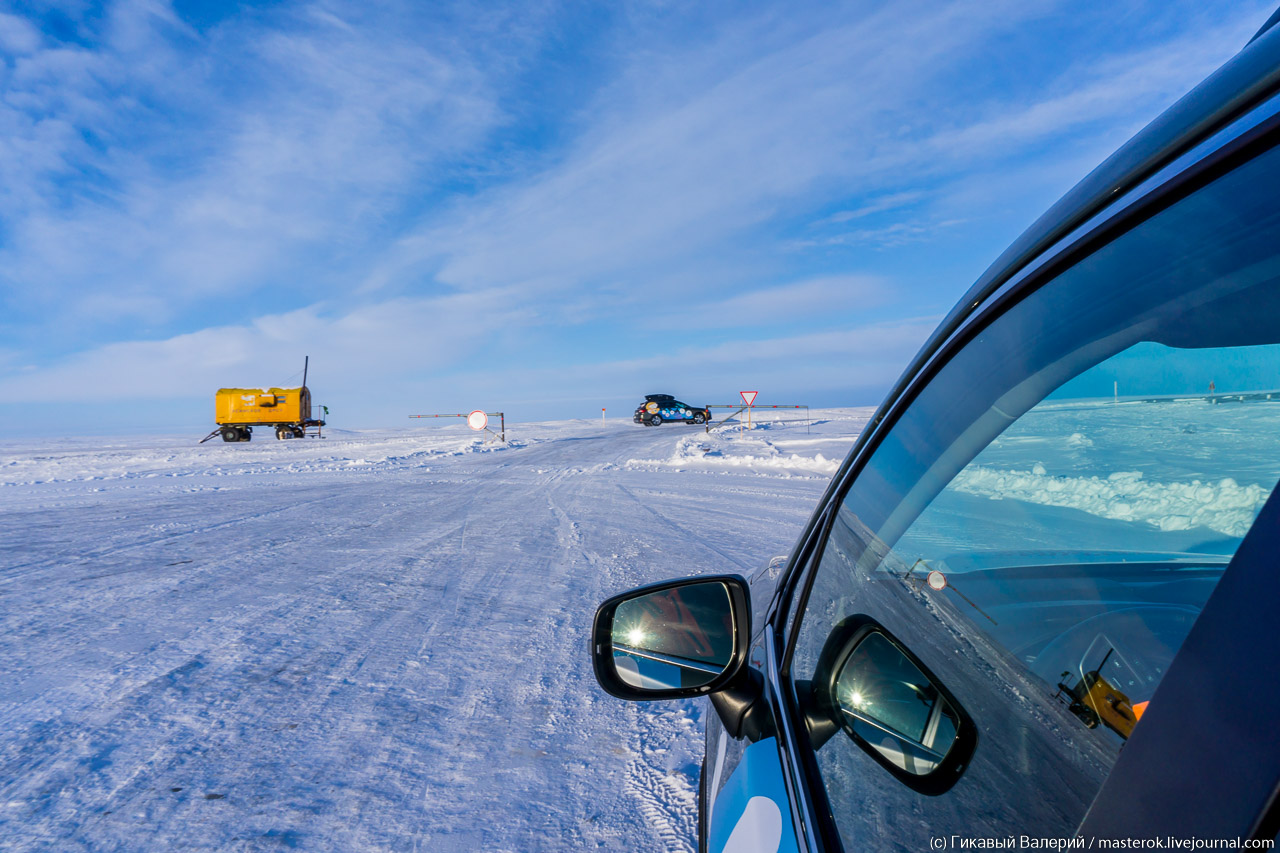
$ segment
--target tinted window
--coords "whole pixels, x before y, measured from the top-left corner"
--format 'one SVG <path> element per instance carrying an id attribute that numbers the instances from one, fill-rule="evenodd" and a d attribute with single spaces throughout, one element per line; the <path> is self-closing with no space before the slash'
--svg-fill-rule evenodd
<path id="1" fill-rule="evenodd" d="M 947 794 L 928 798 L 897 783 L 846 737 L 833 737 L 815 751 L 815 763 L 846 849 L 872 844 L 920 851 L 937 835 L 1068 837 L 1079 822 L 1222 571 L 1280 476 L 1280 210 L 1274 195 L 1278 156 L 1269 153 L 1119 237 L 1003 313 L 942 368 L 884 439 L 839 506 L 802 619 L 791 671 L 797 680 L 809 680 L 831 628 L 850 615 L 870 614 L 907 645 L 956 697 L 980 729 L 978 749 L 960 782 Z"/>

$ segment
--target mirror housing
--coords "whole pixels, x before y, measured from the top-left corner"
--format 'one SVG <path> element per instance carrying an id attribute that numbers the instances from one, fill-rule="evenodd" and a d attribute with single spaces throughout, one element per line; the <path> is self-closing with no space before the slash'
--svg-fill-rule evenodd
<path id="1" fill-rule="evenodd" d="M 804 706 L 811 746 L 816 750 L 841 731 L 897 779 L 922 794 L 937 795 L 949 790 L 963 774 L 977 746 L 977 728 L 955 698 L 913 654 L 876 621 L 867 616 L 848 616 L 833 629 L 822 649 Z"/>
<path id="2" fill-rule="evenodd" d="M 746 663 L 751 629 L 748 584 L 738 575 L 709 575 L 651 584 L 610 597 L 597 609 L 592 630 L 592 661 L 597 680 L 604 691 L 620 699 L 638 701 L 692 697 L 711 694 L 734 683 Z"/>

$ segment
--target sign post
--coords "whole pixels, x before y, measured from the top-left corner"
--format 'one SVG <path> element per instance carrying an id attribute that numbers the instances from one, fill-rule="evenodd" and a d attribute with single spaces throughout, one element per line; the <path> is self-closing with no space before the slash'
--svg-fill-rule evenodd
<path id="1" fill-rule="evenodd" d="M 741 391 L 740 395 L 744 401 L 747 407 L 747 428 L 751 428 L 751 409 L 758 393 L 757 391 Z"/>

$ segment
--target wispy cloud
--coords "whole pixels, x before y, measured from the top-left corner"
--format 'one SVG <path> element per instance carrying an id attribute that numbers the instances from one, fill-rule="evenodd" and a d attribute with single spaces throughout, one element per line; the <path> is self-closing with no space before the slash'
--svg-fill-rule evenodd
<path id="1" fill-rule="evenodd" d="M 920 191 L 910 191 L 889 194 L 875 198 L 853 209 L 840 211 L 814 223 L 815 226 L 843 223 L 875 214 L 902 208 L 920 201 L 926 195 Z"/>
<path id="2" fill-rule="evenodd" d="M 987 30 L 1008 27 L 1022 4 L 1001 3 L 978 6 L 953 5 L 928 16 L 885 11 L 776 45 L 743 65 L 734 27 L 717 44 L 688 56 L 639 54 L 622 78 L 629 81 L 658 61 L 671 64 L 637 96 L 623 83 L 606 90 L 599 118 L 559 165 L 524 182 L 495 189 L 459 203 L 444 223 L 430 223 L 417 238 L 405 241 L 402 268 L 418 263 L 436 270 L 438 280 L 463 288 L 522 278 L 583 281 L 632 269 L 642 275 L 662 266 L 683 262 L 763 224 L 800 199 L 848 194 L 858 177 L 886 167 L 883 150 L 898 148 L 881 115 L 898 111 L 945 70 L 947 55 L 973 49 Z M 906 43 L 929 46 L 921 52 L 900 50 Z M 821 180 L 841 180 L 838 188 L 820 186 Z M 832 85 L 847 78 L 860 81 L 856 86 Z M 689 69 L 689 75 L 671 74 L 672 69 Z"/>
<path id="3" fill-rule="evenodd" d="M 899 6 L 792 37 L 744 63 L 734 49 L 742 32 L 730 27 L 722 43 L 698 45 L 697 55 L 640 53 L 622 80 L 646 79 L 642 96 L 622 82 L 606 90 L 599 117 L 558 165 L 523 181 L 468 197 L 401 243 L 390 264 L 401 277 L 430 269 L 438 280 L 463 289 L 521 279 L 569 287 L 607 278 L 644 279 L 712 252 L 721 252 L 800 211 L 843 197 L 871 196 L 867 203 L 828 217 L 831 225 L 919 204 L 927 192 L 902 185 L 933 183 L 936 205 L 945 205 L 946 182 L 971 169 L 994 169 L 1036 145 L 1100 127 L 1110 147 L 1237 48 L 1248 23 L 1234 20 L 1141 50 L 1073 82 L 1052 83 L 1048 98 L 980 103 L 966 113 L 944 102 L 933 117 L 922 101 L 945 96 L 942 82 L 957 64 L 970 61 L 1038 11 L 1017 3 L 979 5 L 955 3 L 919 15 Z M 925 214 L 856 230 L 833 242 L 903 245 L 956 219 Z"/>
<path id="4" fill-rule="evenodd" d="M 633 358 L 581 364 L 575 371 L 573 386 L 556 394 L 564 398 L 633 400 L 640 393 L 662 392 L 693 398 L 689 402 L 729 402 L 709 398 L 717 394 L 733 397 L 737 390 L 754 389 L 762 392 L 761 402 L 804 404 L 812 401 L 793 398 L 799 394 L 840 394 L 852 404 L 875 403 L 938 323 L 939 317 L 913 317 L 907 319 L 853 326 L 832 332 L 779 336 L 763 335 L 733 339 L 708 348 L 692 343 Z M 458 380 L 468 388 L 496 399 L 543 398 L 546 389 L 563 385 L 564 376 L 551 369 L 515 368 L 503 383 L 495 380 L 491 374 L 463 373 Z"/>
<path id="5" fill-rule="evenodd" d="M 924 241 L 937 236 L 939 232 L 963 224 L 963 220 L 954 219 L 928 222 L 915 219 L 908 221 L 900 221 L 877 228 L 866 228 L 842 230 L 835 234 L 818 239 L 796 241 L 795 246 L 856 246 L 863 245 L 878 248 L 893 248 Z"/>
<path id="6" fill-rule="evenodd" d="M 19 59 L 8 82 L 10 106 L 0 114 L 10 142 L 0 155 L 8 206 L 1 262 L 15 308 L 36 316 L 58 307 L 61 326 L 82 334 L 105 317 L 77 298 L 91 282 L 120 303 L 107 317 L 160 323 L 208 303 L 243 297 L 264 288 L 302 301 L 328 291 L 359 254 L 376 249 L 387 230 L 386 221 L 433 183 L 432 168 L 463 153 L 503 118 L 481 71 L 420 43 L 416 35 L 350 25 L 334 14 L 289 16 L 274 30 L 247 20 L 198 38 L 184 31 L 162 5 L 115 6 L 101 43 L 91 48 L 49 44 Z M 15 295 L 26 281 L 42 284 L 18 300 Z M 179 59 L 174 29 L 192 55 Z"/>
<path id="7" fill-rule="evenodd" d="M 845 275 L 820 277 L 742 293 L 708 303 L 682 302 L 676 311 L 658 319 L 654 325 L 667 328 L 708 329 L 760 326 L 777 326 L 799 320 L 819 327 L 831 319 L 862 309 L 869 309 L 883 304 L 890 296 L 890 283 L 880 277 L 865 275 Z"/>
<path id="8" fill-rule="evenodd" d="M 0 395 L 32 402 L 50 402 L 65 399 L 72 388 L 77 399 L 103 401 L 159 393 L 180 397 L 204 395 L 205 390 L 228 384 L 265 386 L 282 382 L 304 354 L 311 354 L 325 385 L 357 394 L 363 385 L 373 397 L 387 384 L 430 373 L 448 373 L 485 348 L 502 328 L 531 321 L 521 308 L 511 308 L 501 290 L 480 294 L 464 294 L 418 299 L 395 299 L 332 317 L 320 305 L 256 318 L 250 323 L 207 328 L 161 340 L 111 343 L 32 371 L 19 365 L 0 381 Z"/>
<path id="9" fill-rule="evenodd" d="M 813 377 L 809 344 L 832 348 L 844 333 L 881 343 L 857 358 L 893 374 L 925 334 L 914 314 L 942 310 L 1021 227 L 1116 145 L 1241 45 L 1268 10 L 1165 2 L 1128 13 L 1145 24 L 1123 39 L 1109 30 L 1108 11 L 1011 0 L 747 9 L 734 4 L 675 7 L 640 2 L 593 11 L 558 5 L 283 4 L 191 22 L 161 0 L 122 0 L 69 28 L 0 13 L 0 389 L 34 391 L 41 382 L 84 394 L 278 380 L 272 369 L 322 341 L 336 387 L 353 394 L 379 381 L 498 388 L 546 381 L 566 396 L 576 393 L 554 377 L 623 376 L 737 375 L 716 348 L 696 347 L 653 361 L 628 329 L 680 322 L 718 341 L 737 336 L 730 350 L 757 371 Z M 762 316 L 787 329 L 757 342 L 734 330 L 757 327 Z M 946 242 L 966 245 L 951 257 L 920 249 Z"/>
<path id="10" fill-rule="evenodd" d="M 9 55 L 22 55 L 32 53 L 40 47 L 41 37 L 39 30 L 26 20 L 17 16 L 0 12 L 0 50 Z"/>

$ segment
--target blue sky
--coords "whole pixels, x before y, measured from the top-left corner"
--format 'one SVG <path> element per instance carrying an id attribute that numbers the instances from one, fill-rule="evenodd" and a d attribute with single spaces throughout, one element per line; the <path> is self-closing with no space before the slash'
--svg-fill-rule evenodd
<path id="1" fill-rule="evenodd" d="M 20 2 L 0 6 L 0 429 L 3 435 L 96 431 L 208 431 L 216 387 L 296 383 L 304 355 L 311 355 L 311 387 L 338 427 L 410 426 L 409 413 L 503 409 L 511 421 L 629 414 L 645 393 L 668 392 L 693 402 L 730 402 L 741 389 L 760 390 L 760 403 L 875 404 L 946 310 L 1014 237 L 1112 150 L 1240 48 L 1271 12 L 1270 2 L 956 3 L 253 3 L 132 1 L 106 4 Z"/>

